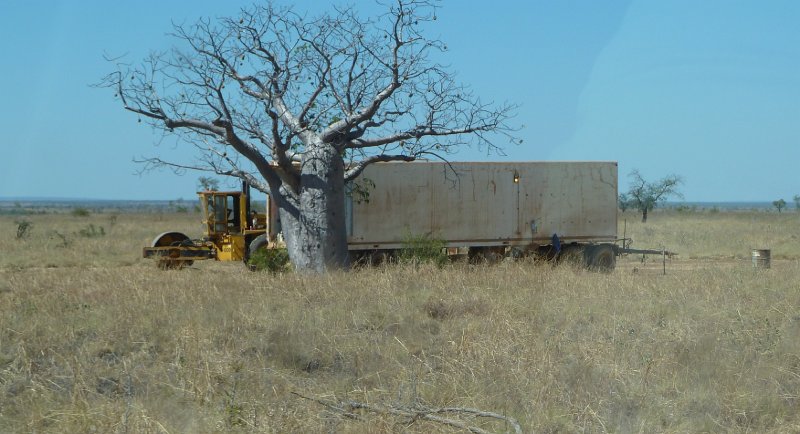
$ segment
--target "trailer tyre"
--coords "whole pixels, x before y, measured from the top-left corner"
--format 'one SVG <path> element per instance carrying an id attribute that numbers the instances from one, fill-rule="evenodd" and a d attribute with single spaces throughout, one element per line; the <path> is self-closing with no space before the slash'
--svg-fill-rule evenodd
<path id="1" fill-rule="evenodd" d="M 616 253 L 613 246 L 609 244 L 600 244 L 587 247 L 586 254 L 586 260 L 589 270 L 608 273 L 614 270 L 616 263 Z"/>
<path id="2" fill-rule="evenodd" d="M 505 247 L 490 247 L 470 247 L 468 253 L 468 259 L 471 264 L 495 264 L 501 261 L 505 258 Z"/>

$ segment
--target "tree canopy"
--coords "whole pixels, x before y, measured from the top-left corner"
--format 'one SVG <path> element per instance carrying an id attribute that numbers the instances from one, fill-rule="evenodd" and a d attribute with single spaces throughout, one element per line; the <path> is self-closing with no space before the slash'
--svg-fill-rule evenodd
<path id="1" fill-rule="evenodd" d="M 642 213 L 642 223 L 647 221 L 648 212 L 652 210 L 669 197 L 683 197 L 678 188 L 682 182 L 682 178 L 677 175 L 669 175 L 655 182 L 649 182 L 645 180 L 638 170 L 634 169 L 629 175 L 630 181 L 631 179 L 629 192 L 620 196 L 620 200 L 627 200 L 626 207 L 630 207 L 635 208 Z"/>
<path id="2" fill-rule="evenodd" d="M 784 208 L 785 208 L 787 204 L 785 200 L 781 198 L 772 202 L 773 205 L 780 214 Z"/>

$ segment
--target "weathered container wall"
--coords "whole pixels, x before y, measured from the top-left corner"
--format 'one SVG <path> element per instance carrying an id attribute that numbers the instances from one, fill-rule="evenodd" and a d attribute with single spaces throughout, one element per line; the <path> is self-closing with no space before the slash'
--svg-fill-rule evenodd
<path id="1" fill-rule="evenodd" d="M 617 216 L 617 164 L 612 162 L 526 162 L 504 163 L 418 163 L 386 163 L 367 167 L 360 179 L 361 185 L 370 185 L 362 180 L 367 178 L 375 185 L 370 190 L 368 201 L 349 201 L 348 206 L 348 238 L 351 249 L 390 248 L 399 247 L 407 237 L 425 234 L 447 241 L 449 246 L 482 246 L 548 244 L 554 232 L 565 241 L 611 241 L 616 238 Z"/>

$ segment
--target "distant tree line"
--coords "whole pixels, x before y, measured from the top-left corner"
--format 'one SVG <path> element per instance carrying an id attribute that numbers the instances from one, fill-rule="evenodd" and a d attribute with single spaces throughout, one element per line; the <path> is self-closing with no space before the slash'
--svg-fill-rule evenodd
<path id="1" fill-rule="evenodd" d="M 629 209 L 635 209 L 641 213 L 643 224 L 647 221 L 648 213 L 661 204 L 667 199 L 671 197 L 683 198 L 683 195 L 677 189 L 683 182 L 682 178 L 676 174 L 669 175 L 655 182 L 647 182 L 637 169 L 635 169 L 628 175 L 631 180 L 629 191 L 619 194 L 618 199 L 618 207 L 623 213 Z M 787 208 L 788 203 L 782 198 L 772 201 L 773 207 L 780 213 Z M 794 194 L 793 199 L 796 211 L 800 212 L 800 194 Z"/>
<path id="2" fill-rule="evenodd" d="M 780 214 L 785 207 L 786 209 L 787 203 L 784 199 L 780 198 L 780 199 L 773 201 L 772 204 Z M 800 195 L 797 194 L 793 196 L 793 200 L 795 205 L 795 210 L 800 212 Z"/>

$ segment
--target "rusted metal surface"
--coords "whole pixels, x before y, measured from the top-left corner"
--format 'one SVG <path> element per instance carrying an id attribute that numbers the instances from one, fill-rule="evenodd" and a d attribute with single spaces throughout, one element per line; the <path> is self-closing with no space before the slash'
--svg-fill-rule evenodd
<path id="1" fill-rule="evenodd" d="M 214 248 L 207 246 L 178 246 L 172 247 L 169 246 L 165 247 L 147 247 L 143 248 L 143 258 L 167 258 L 177 260 L 190 260 L 213 259 L 216 257 L 216 251 Z"/>
<path id="2" fill-rule="evenodd" d="M 426 235 L 446 241 L 448 247 L 469 246 L 531 246 L 549 244 L 554 232 L 564 242 L 613 242 L 617 237 L 617 164 L 613 162 L 520 162 L 498 163 L 457 163 L 418 162 L 414 163 L 383 163 L 368 167 L 359 179 L 369 179 L 374 186 L 369 193 L 368 201 L 348 200 L 348 241 L 351 250 L 401 247 L 408 237 Z"/>

